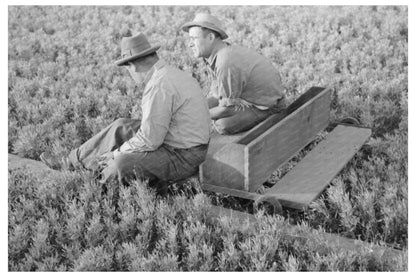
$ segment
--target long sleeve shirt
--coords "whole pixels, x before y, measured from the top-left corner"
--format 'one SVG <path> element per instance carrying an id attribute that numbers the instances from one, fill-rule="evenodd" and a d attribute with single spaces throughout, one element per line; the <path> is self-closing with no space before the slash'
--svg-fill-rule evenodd
<path id="1" fill-rule="evenodd" d="M 222 47 L 214 51 L 209 58 L 205 60 L 209 67 L 213 80 L 209 96 L 213 96 L 219 100 L 219 106 L 243 106 L 252 105 L 262 109 L 267 109 L 276 105 L 278 101 L 284 98 L 283 88 L 280 75 L 271 63 L 264 57 L 255 51 L 240 46 L 227 44 Z"/>
<path id="2" fill-rule="evenodd" d="M 202 144 L 207 144 L 209 140 L 210 128 L 210 120 L 208 108 L 206 100 L 200 87 L 196 80 L 189 74 L 168 65 L 163 60 L 159 60 L 153 67 L 145 79 L 145 87 L 141 102 L 142 112 L 141 127 L 133 137 L 122 145 L 119 150 L 120 152 L 131 151 L 137 151 L 142 152 L 155 150 L 163 144 L 167 144 L 175 148 L 190 148 Z"/>

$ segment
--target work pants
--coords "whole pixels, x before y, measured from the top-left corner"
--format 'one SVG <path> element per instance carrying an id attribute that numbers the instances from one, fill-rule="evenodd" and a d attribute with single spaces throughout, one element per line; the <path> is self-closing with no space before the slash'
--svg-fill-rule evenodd
<path id="1" fill-rule="evenodd" d="M 242 132 L 249 130 L 270 116 L 281 111 L 286 108 L 286 101 L 284 97 L 282 100 L 278 102 L 275 106 L 266 110 L 262 110 L 257 108 L 253 106 L 236 108 L 230 116 L 222 118 L 215 120 L 213 125 L 216 131 L 221 134 L 226 135 L 230 135 Z"/>
<path id="2" fill-rule="evenodd" d="M 204 161 L 207 151 L 208 145 L 201 145 L 185 149 L 174 148 L 163 143 L 159 148 L 154 151 L 142 152 L 132 150 L 127 152 L 123 152 L 116 157 L 108 161 L 106 166 L 102 170 L 102 182 L 106 182 L 116 179 L 121 182 L 134 178 L 148 179 L 151 181 L 176 181 L 184 179 L 193 175 L 197 172 L 199 164 Z M 115 121 L 90 139 L 78 148 L 71 151 L 69 158 L 72 164 L 76 167 L 81 167 L 93 170 L 97 169 L 97 159 L 104 154 L 117 149 L 126 141 L 133 137 L 140 127 L 140 121 L 126 118 L 122 118 Z"/>

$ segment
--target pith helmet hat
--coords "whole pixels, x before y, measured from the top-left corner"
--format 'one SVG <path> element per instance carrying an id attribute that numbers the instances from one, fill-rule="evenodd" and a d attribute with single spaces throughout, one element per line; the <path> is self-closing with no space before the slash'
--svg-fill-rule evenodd
<path id="1" fill-rule="evenodd" d="M 160 45 L 151 46 L 144 34 L 141 33 L 131 37 L 123 37 L 121 43 L 121 58 L 114 63 L 119 66 L 125 65 L 126 63 L 142 57 L 144 57 L 157 51 L 160 47 Z"/>
<path id="2" fill-rule="evenodd" d="M 229 37 L 228 36 L 225 32 L 223 27 L 220 21 L 215 17 L 207 13 L 198 13 L 197 15 L 196 13 L 194 20 L 190 22 L 185 23 L 182 27 L 182 31 L 189 32 L 189 28 L 196 26 L 203 27 L 213 30 L 220 34 L 221 39 L 225 39 Z"/>

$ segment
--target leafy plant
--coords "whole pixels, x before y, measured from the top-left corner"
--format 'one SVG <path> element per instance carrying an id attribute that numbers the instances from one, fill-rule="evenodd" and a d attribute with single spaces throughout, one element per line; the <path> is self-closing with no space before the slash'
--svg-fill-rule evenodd
<path id="1" fill-rule="evenodd" d="M 231 222 L 215 223 L 206 218 L 206 201 L 246 210 L 247 202 L 222 195 L 197 193 L 188 207 L 184 199 L 195 194 L 179 189 L 169 199 L 160 199 L 142 183 L 134 182 L 128 187 L 108 187 L 106 192 L 88 172 L 57 172 L 42 180 L 26 171 L 9 171 L 9 246 L 9 271 L 131 270 L 278 271 L 314 270 L 325 271 L 407 271 L 408 211 L 408 6 L 92 6 L 8 6 L 8 41 L 8 152 L 36 160 L 45 149 L 57 157 L 67 154 L 119 117 L 141 118 L 140 103 L 142 87 L 137 87 L 125 71 L 113 64 L 120 57 L 120 39 L 142 31 L 153 44 L 162 44 L 158 54 L 169 63 L 192 74 L 207 93 L 210 80 L 203 61 L 193 59 L 186 48 L 188 36 L 180 30 L 181 25 L 192 18 L 197 11 L 208 11 L 225 21 L 230 42 L 252 48 L 266 56 L 279 71 L 289 100 L 294 100 L 311 86 L 333 87 L 331 123 L 346 117 L 356 117 L 365 126 L 372 128 L 372 137 L 308 210 L 289 219 L 301 223 L 306 220 L 311 226 L 348 237 L 404 249 L 404 257 L 390 260 L 370 253 L 356 253 L 335 249 L 322 253 L 319 246 L 279 233 L 279 219 L 262 219 L 255 235 L 250 234 L 248 226 L 238 230 Z M 273 185 L 314 146 L 315 142 L 299 153 L 284 167 L 275 170 L 269 181 Z M 198 188 L 198 181 L 178 186 Z M 325 131 L 317 140 L 324 139 Z"/>

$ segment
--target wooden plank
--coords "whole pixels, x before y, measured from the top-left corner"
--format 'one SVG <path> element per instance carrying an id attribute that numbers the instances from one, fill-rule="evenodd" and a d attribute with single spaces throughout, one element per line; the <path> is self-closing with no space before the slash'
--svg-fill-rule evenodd
<path id="1" fill-rule="evenodd" d="M 327 233 L 309 228 L 303 228 L 299 226 L 295 226 L 284 222 L 279 227 L 279 233 L 288 237 L 288 239 L 292 239 L 312 242 L 323 247 L 317 247 L 318 252 L 323 255 L 328 254 L 328 247 L 332 247 L 332 250 L 339 248 L 350 251 L 356 252 L 361 251 L 365 251 L 368 253 L 374 253 L 387 258 L 399 257 L 407 254 L 399 250 L 384 246 L 380 246 L 359 240 L 342 237 L 336 234 Z M 258 224 L 258 219 L 254 215 L 218 206 L 211 205 L 207 216 L 211 219 L 221 221 L 222 218 L 230 218 L 237 224 L 243 225 L 251 227 L 252 232 L 256 232 L 255 224 Z"/>
<path id="2" fill-rule="evenodd" d="M 200 178 L 201 182 L 213 184 L 217 186 L 225 186 L 232 189 L 236 189 L 245 190 L 244 183 L 245 185 L 244 158 L 244 145 L 233 143 L 228 143 L 211 155 L 207 155 L 205 162 L 200 167 Z"/>
<path id="3" fill-rule="evenodd" d="M 227 144 L 234 143 L 244 137 L 247 132 L 231 135 L 222 135 L 214 131 L 211 135 L 208 149 L 207 156 L 211 156 L 225 145 Z"/>
<path id="4" fill-rule="evenodd" d="M 199 178 L 201 182 L 209 182 L 217 184 L 222 183 L 224 180 L 231 179 L 231 187 L 236 188 L 241 188 L 244 184 L 243 164 L 239 164 L 238 160 L 242 159 L 243 151 L 244 151 L 241 146 L 225 146 L 230 145 L 244 136 L 246 132 L 234 135 L 222 135 L 216 132 L 213 132 L 210 137 L 210 141 L 206 157 L 205 162 L 199 166 Z"/>
<path id="5" fill-rule="evenodd" d="M 325 88 L 319 87 L 312 87 L 298 98 L 285 109 L 281 112 L 273 115 L 268 118 L 244 134 L 237 142 L 238 143 L 247 145 L 253 140 L 258 137 L 270 128 L 298 109 L 309 101 L 315 97 L 320 93 L 325 90 Z"/>
<path id="6" fill-rule="evenodd" d="M 44 164 L 42 162 L 30 159 L 22 158 L 16 155 L 12 154 L 8 154 L 8 169 L 9 171 L 19 169 L 17 168 L 22 168 L 32 171 L 30 172 L 40 173 L 53 170 Z"/>
<path id="7" fill-rule="evenodd" d="M 210 191 L 229 195 L 242 198 L 251 200 L 256 201 L 259 197 L 263 196 L 261 194 L 253 193 L 245 191 L 244 190 L 234 189 L 222 186 L 217 186 L 206 183 L 201 183 L 201 188 L 205 191 Z"/>
<path id="8" fill-rule="evenodd" d="M 313 140 L 318 132 L 324 129 L 329 124 L 330 106 L 331 98 L 330 96 L 331 90 L 325 89 L 304 105 L 253 140 L 247 146 L 247 150 L 246 172 L 248 176 L 244 179 L 249 183 L 244 186 L 251 192 L 255 191 L 265 182 L 272 172 L 292 158 L 295 154 Z"/>
<path id="9" fill-rule="evenodd" d="M 316 199 L 330 182 L 354 155 L 371 135 L 371 129 L 366 128 L 362 128 L 346 125 L 338 125 L 335 129 L 308 154 L 289 172 L 275 185 L 264 194 L 268 195 L 272 195 L 278 198 L 282 205 L 297 209 L 302 209 L 308 207 L 311 202 Z"/>

